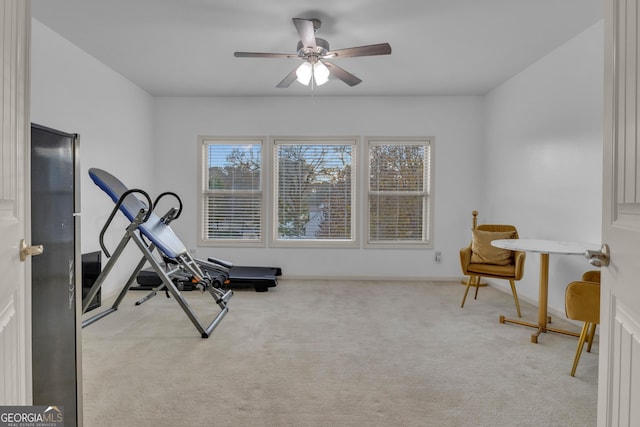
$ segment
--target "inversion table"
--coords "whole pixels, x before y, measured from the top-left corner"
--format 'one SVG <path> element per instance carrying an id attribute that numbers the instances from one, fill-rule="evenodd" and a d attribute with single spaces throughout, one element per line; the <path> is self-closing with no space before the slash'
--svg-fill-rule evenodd
<path id="1" fill-rule="evenodd" d="M 88 171 L 91 178 L 97 186 L 107 193 L 116 204 L 111 213 L 100 234 L 100 246 L 109 260 L 84 299 L 82 309 L 84 314 L 93 299 L 130 240 L 134 241 L 143 255 L 115 301 L 112 307 L 82 322 L 83 328 L 116 311 L 141 269 L 148 262 L 163 282 L 149 294 L 135 303 L 140 305 L 163 289 L 176 300 L 203 338 L 207 338 L 229 310 L 227 305 L 234 292 L 230 290 L 220 289 L 228 277 L 228 267 L 213 262 L 194 259 L 168 224 L 181 214 L 182 204 L 177 194 L 169 192 L 162 193 L 153 203 L 147 193 L 138 189 L 129 189 L 113 175 L 101 169 L 93 168 Z M 178 273 L 190 277 L 195 287 L 203 292 L 208 291 L 220 309 L 211 322 L 205 327 L 198 318 L 171 278 Z M 104 245 L 104 234 L 119 209 L 130 222 L 112 256 Z M 179 201 L 179 208 L 172 207 L 166 214 L 160 217 L 153 211 L 160 199 L 168 194 L 174 197 Z M 161 261 L 153 254 L 154 250 L 159 254 Z M 145 201 L 137 196 L 141 195 Z"/>

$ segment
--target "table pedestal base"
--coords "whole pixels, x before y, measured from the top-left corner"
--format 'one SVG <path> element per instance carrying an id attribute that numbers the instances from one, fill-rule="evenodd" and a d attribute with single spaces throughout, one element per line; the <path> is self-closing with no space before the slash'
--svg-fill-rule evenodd
<path id="1" fill-rule="evenodd" d="M 538 338 L 542 333 L 549 332 L 560 333 L 560 334 L 578 337 L 581 335 L 575 332 L 554 328 L 548 327 L 548 325 L 542 326 L 538 324 L 524 321 L 516 319 L 511 319 L 507 318 L 503 315 L 499 316 L 499 321 L 501 324 L 508 323 L 512 323 L 538 329 L 535 333 L 531 335 L 531 343 L 538 343 Z M 552 322 L 550 316 L 547 321 L 548 323 Z"/>

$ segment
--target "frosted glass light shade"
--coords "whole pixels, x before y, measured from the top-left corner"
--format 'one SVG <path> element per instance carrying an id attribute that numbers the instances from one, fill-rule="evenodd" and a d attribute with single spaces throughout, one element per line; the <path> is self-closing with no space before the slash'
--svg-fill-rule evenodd
<path id="1" fill-rule="evenodd" d="M 324 84 L 328 81 L 330 73 L 329 70 L 322 62 L 319 61 L 314 64 L 313 68 L 313 72 L 315 83 L 319 86 Z"/>
<path id="2" fill-rule="evenodd" d="M 303 62 L 296 71 L 297 81 L 306 86 L 309 85 L 312 75 L 312 65 L 308 62 Z"/>

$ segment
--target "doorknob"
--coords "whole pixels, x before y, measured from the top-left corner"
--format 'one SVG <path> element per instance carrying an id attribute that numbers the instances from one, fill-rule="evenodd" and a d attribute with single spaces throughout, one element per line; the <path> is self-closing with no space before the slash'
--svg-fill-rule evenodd
<path id="1" fill-rule="evenodd" d="M 20 261 L 24 262 L 27 256 L 32 256 L 39 255 L 43 253 L 43 245 L 28 246 L 23 238 L 20 243 Z"/>
<path id="2" fill-rule="evenodd" d="M 599 250 L 587 250 L 584 255 L 588 260 L 590 264 L 596 267 L 605 267 L 609 265 L 610 256 L 610 252 L 609 248 L 607 244 L 602 244 L 601 249 Z"/>

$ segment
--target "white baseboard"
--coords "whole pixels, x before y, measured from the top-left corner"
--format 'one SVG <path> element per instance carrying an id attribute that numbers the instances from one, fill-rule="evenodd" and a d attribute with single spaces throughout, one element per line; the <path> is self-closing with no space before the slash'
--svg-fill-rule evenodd
<path id="1" fill-rule="evenodd" d="M 426 276 L 414 277 L 382 276 L 355 276 L 351 275 L 347 276 L 331 276 L 293 275 L 283 275 L 279 280 L 329 280 L 352 281 L 385 281 L 389 282 L 398 281 L 438 282 L 458 282 L 464 279 L 459 276 L 425 277 Z"/>

